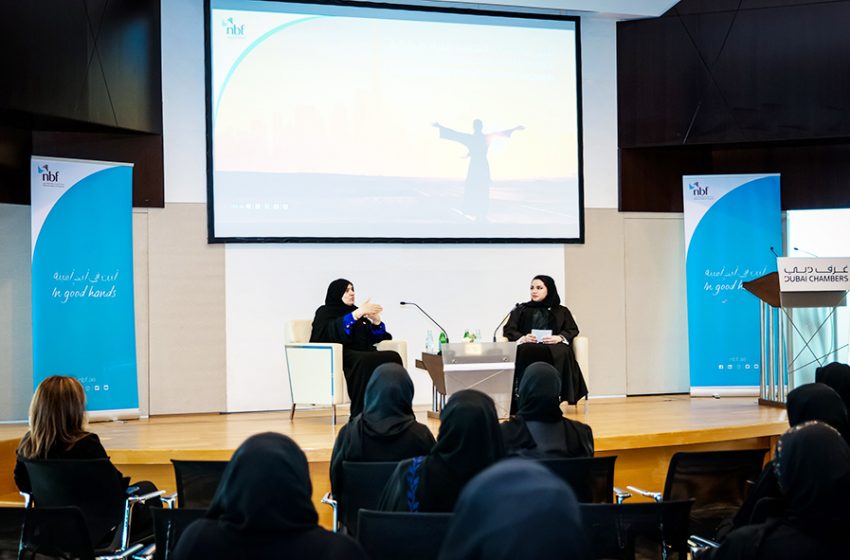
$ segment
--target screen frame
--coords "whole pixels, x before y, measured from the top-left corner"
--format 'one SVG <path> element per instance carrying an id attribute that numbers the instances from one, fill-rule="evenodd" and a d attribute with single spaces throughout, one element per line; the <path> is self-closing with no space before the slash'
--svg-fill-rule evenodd
<path id="1" fill-rule="evenodd" d="M 523 19 L 569 21 L 575 25 L 576 81 L 578 211 L 579 235 L 575 238 L 444 237 L 291 237 L 218 237 L 215 233 L 212 107 L 212 48 L 211 34 L 212 0 L 204 0 L 205 114 L 206 130 L 207 234 L 209 244 L 236 243 L 325 244 L 547 244 L 584 244 L 585 238 L 582 84 L 581 22 L 579 17 L 552 10 L 529 10 L 519 11 L 514 7 L 507 7 L 503 10 L 453 6 L 383 3 L 367 1 L 335 0 L 330 1 L 312 0 L 263 0 L 283 4 L 331 5 L 355 8 L 430 12 Z"/>

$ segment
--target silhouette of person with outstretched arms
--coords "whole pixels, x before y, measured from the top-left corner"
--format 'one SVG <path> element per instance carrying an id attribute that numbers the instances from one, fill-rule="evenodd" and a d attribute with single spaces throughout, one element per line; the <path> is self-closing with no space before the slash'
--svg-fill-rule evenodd
<path id="1" fill-rule="evenodd" d="M 434 122 L 433 126 L 439 129 L 441 139 L 445 139 L 463 144 L 468 150 L 469 165 L 465 185 L 463 207 L 463 213 L 468 219 L 481 221 L 486 220 L 489 207 L 489 190 L 491 183 L 490 168 L 488 158 L 488 149 L 493 140 L 498 137 L 510 138 L 514 132 L 524 130 L 524 126 L 518 126 L 505 130 L 483 134 L 483 122 L 477 118 L 473 122 L 473 130 L 472 134 L 459 132 L 450 128 L 443 126 L 438 122 Z"/>

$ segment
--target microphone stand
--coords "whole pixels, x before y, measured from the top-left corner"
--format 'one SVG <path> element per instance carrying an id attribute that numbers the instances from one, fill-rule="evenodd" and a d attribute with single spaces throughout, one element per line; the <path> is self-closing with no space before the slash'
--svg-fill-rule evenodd
<path id="1" fill-rule="evenodd" d="M 518 308 L 523 304 L 517 303 L 514 308 L 505 315 L 501 320 L 496 327 L 493 332 L 492 341 L 495 342 L 497 341 L 497 332 L 499 328 L 508 318 L 513 311 Z"/>
<path id="2" fill-rule="evenodd" d="M 401 306 L 411 305 L 415 307 L 432 322 L 440 329 L 440 332 L 446 336 L 446 342 L 448 342 L 449 338 L 447 333 L 443 327 L 432 317 L 423 309 L 416 303 L 412 302 L 401 301 L 400 304 Z"/>

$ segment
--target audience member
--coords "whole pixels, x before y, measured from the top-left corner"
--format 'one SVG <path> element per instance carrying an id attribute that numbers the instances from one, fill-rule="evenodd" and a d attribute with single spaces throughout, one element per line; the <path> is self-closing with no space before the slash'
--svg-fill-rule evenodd
<path id="1" fill-rule="evenodd" d="M 64 459 L 86 459 L 109 458 L 97 435 L 85 430 L 86 414 L 86 399 L 83 387 L 76 378 L 65 376 L 51 376 L 42 381 L 37 388 L 30 404 L 29 417 L 29 430 L 23 437 L 17 450 L 17 459 L 14 471 L 14 479 L 19 489 L 24 492 L 31 492 L 30 480 L 23 460 Z M 116 468 L 115 473 L 117 477 L 122 478 L 121 474 Z"/>
<path id="2" fill-rule="evenodd" d="M 823 366 L 816 368 L 815 382 L 822 383 L 827 385 L 834 389 L 841 397 L 850 415 L 850 365 L 838 362 L 833 362 Z"/>
<path id="3" fill-rule="evenodd" d="M 537 362 L 528 366 L 519 386 L 518 413 L 500 426 L 508 454 L 539 458 L 548 457 L 592 457 L 594 452 L 593 434 L 591 428 L 583 423 L 565 418 L 560 408 L 561 379 L 557 370 L 550 364 L 543 362 Z"/>
<path id="4" fill-rule="evenodd" d="M 822 383 L 811 383 L 800 386 L 789 393 L 787 400 L 787 410 L 789 425 L 793 427 L 809 421 L 816 420 L 824 422 L 836 429 L 846 439 L 850 431 L 846 409 L 840 397 L 833 389 Z M 770 498 L 781 499 L 782 495 L 775 473 L 774 465 L 770 462 L 759 477 L 733 520 L 729 530 L 749 524 L 758 502 L 763 499 Z M 724 536 L 728 531 L 719 531 Z M 764 521 L 760 519 L 755 522 Z"/>
<path id="5" fill-rule="evenodd" d="M 416 422 L 412 407 L 414 388 L 412 380 L 403 366 L 393 363 L 385 363 L 376 368 L 365 389 L 364 411 L 342 427 L 337 437 L 331 458 L 330 471 L 331 488 L 334 495 L 339 497 L 343 489 L 342 466 L 344 461 L 397 461 L 429 453 L 436 442 L 431 432 L 425 425 Z"/>
<path id="6" fill-rule="evenodd" d="M 204 518 L 191 524 L 178 541 L 174 554 L 176 560 L 221 558 L 234 559 L 248 559 L 263 558 L 365 560 L 365 554 L 356 542 L 345 536 L 329 532 L 318 526 L 318 516 L 311 500 L 312 489 L 306 456 L 294 441 L 282 434 L 264 433 L 250 437 L 237 449 L 224 473 L 212 503 Z"/>
<path id="7" fill-rule="evenodd" d="M 451 512 L 464 485 L 478 473 L 504 456 L 504 450 L 494 403 L 489 396 L 474 390 L 461 390 L 452 395 L 441 414 L 441 423 L 436 444 L 428 455 L 402 461 L 391 476 L 380 499 L 379 509 L 387 511 Z"/>
<path id="8" fill-rule="evenodd" d="M 508 459 L 486 469 L 469 482 L 460 495 L 450 527 L 439 556 L 440 560 L 514 560 L 561 559 L 580 560 L 589 557 L 577 500 L 569 486 L 540 464 L 518 459 Z"/>
<path id="9" fill-rule="evenodd" d="M 810 421 L 791 428 L 778 440 L 774 465 L 778 482 L 786 502 L 784 513 L 781 517 L 759 524 L 742 527 L 730 533 L 720 547 L 699 557 L 714 560 L 741 559 L 769 559 L 773 560 L 847 557 L 846 545 L 842 542 L 850 525 L 850 510 L 846 507 L 850 494 L 850 447 L 836 429 L 822 422 Z"/>
<path id="10" fill-rule="evenodd" d="M 76 460 L 109 458 L 97 435 L 85 430 L 86 416 L 86 398 L 83 386 L 76 378 L 56 375 L 46 378 L 39 384 L 31 401 L 29 413 L 29 430 L 23 437 L 17 451 L 14 472 L 15 483 L 22 492 L 32 493 L 31 483 L 24 460 Z M 133 510 L 131 540 L 137 540 L 152 536 L 152 518 L 148 507 L 161 507 L 161 503 L 157 498 L 135 506 Z M 150 481 L 134 481 L 135 493 L 141 495 L 156 491 L 156 487 Z M 113 466 L 114 474 L 126 488 L 131 480 Z M 103 536 L 104 542 L 111 539 L 114 532 Z"/>

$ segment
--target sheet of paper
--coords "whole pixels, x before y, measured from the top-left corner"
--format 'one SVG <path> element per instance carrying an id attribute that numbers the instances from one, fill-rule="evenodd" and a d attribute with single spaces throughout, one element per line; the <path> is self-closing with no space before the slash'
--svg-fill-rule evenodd
<path id="1" fill-rule="evenodd" d="M 532 329 L 531 334 L 536 337 L 538 343 L 542 342 L 542 339 L 552 335 L 552 331 L 544 329 Z"/>

